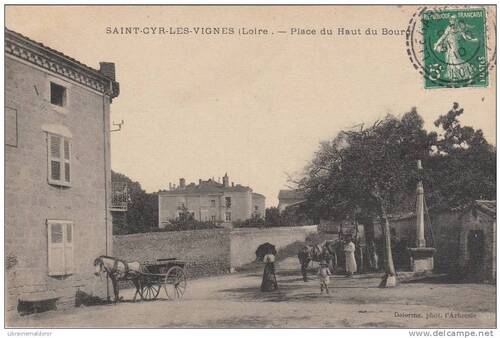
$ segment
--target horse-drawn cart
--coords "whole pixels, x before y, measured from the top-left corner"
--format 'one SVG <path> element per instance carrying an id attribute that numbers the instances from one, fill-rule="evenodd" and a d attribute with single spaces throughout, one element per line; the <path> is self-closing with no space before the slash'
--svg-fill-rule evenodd
<path id="1" fill-rule="evenodd" d="M 185 262 L 175 259 L 159 259 L 155 261 L 149 261 L 142 263 L 142 269 L 139 280 L 141 300 L 149 300 L 156 299 L 159 295 L 162 288 L 169 299 L 180 299 L 184 295 L 187 285 L 187 280 L 185 270 Z"/>
<path id="2" fill-rule="evenodd" d="M 142 300 L 152 300 L 158 297 L 163 288 L 167 297 L 173 300 L 180 299 L 184 295 L 187 285 L 187 279 L 185 270 L 186 262 L 174 258 L 158 259 L 154 261 L 136 262 L 128 262 L 114 257 L 106 256 L 100 256 L 93 262 L 96 269 L 96 275 L 101 276 L 104 272 L 111 280 L 116 302 L 120 300 L 119 293 L 119 282 L 128 281 L 132 281 L 136 289 L 134 297 L 134 302 L 138 293 Z"/>

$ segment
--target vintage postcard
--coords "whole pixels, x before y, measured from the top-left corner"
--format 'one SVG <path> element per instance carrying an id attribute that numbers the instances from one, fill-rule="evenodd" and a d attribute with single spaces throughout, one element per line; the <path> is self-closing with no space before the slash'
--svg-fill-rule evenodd
<path id="1" fill-rule="evenodd" d="M 492 5 L 160 5 L 54 6 L 6 5 L 4 34 L 5 218 L 4 226 L 5 328 L 13 330 L 71 328 L 298 328 L 408 329 L 410 335 L 459 336 L 493 336 L 497 324 L 496 201 L 496 6 Z"/>

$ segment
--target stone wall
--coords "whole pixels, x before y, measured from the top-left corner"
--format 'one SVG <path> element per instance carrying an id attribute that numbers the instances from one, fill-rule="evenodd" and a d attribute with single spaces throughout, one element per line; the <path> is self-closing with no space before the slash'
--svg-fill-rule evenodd
<path id="1" fill-rule="evenodd" d="M 162 258 L 177 258 L 188 262 L 187 270 L 189 277 L 196 277 L 226 273 L 232 268 L 236 269 L 255 260 L 255 251 L 259 245 L 268 242 L 274 244 L 278 250 L 297 241 L 304 241 L 309 234 L 317 232 L 317 226 L 303 226 L 301 227 L 289 227 L 266 229 L 250 228 L 229 230 L 229 229 L 159 232 L 114 236 L 113 255 L 127 261 L 147 261 Z"/>
<path id="2" fill-rule="evenodd" d="M 113 255 L 127 261 L 143 261 L 154 260 L 162 258 L 177 258 L 186 261 L 188 276 L 195 277 L 220 274 L 229 272 L 230 268 L 230 245 L 229 230 L 223 229 L 209 229 L 205 230 L 146 233 L 126 235 L 114 236 Z"/>
<path id="3" fill-rule="evenodd" d="M 231 232 L 231 241 L 230 245 L 231 251 L 231 267 L 236 269 L 255 260 L 255 252 L 259 245 L 268 242 L 276 246 L 277 250 L 282 248 L 297 241 L 304 241 L 309 234 L 318 232 L 316 224 L 311 226 L 287 227 L 280 227 L 267 229 L 249 228 L 233 229 Z"/>

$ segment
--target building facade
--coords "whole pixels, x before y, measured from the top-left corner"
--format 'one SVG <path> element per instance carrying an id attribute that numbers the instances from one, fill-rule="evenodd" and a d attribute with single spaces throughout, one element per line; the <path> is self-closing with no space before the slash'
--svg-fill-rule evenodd
<path id="1" fill-rule="evenodd" d="M 204 181 L 200 179 L 198 184 L 192 183 L 186 186 L 185 179 L 181 178 L 177 187 L 170 188 L 168 191 L 162 191 L 158 193 L 159 213 L 159 227 L 164 228 L 172 220 L 178 218 L 181 213 L 187 211 L 191 213 L 197 221 L 208 221 L 220 224 L 228 225 L 235 221 L 243 221 L 255 217 L 263 218 L 265 215 L 265 196 L 253 192 L 251 188 L 237 184 L 229 184 L 229 178 L 226 174 L 223 178 L 223 182 L 221 183 L 211 179 Z"/>
<path id="2" fill-rule="evenodd" d="M 434 263 L 435 269 L 442 272 L 457 273 L 462 276 L 471 275 L 486 280 L 496 280 L 496 201 L 477 200 L 463 207 L 429 212 L 429 218 L 430 222 L 426 222 L 426 232 L 427 246 L 435 247 Z M 397 239 L 406 241 L 410 247 L 415 246 L 416 236 L 416 216 L 412 213 L 407 215 L 398 217 L 392 217 L 390 221 L 392 235 Z"/>
<path id="3" fill-rule="evenodd" d="M 11 314 L 40 310 L 49 304 L 61 307 L 74 306 L 77 290 L 103 297 L 107 295 L 107 283 L 95 276 L 93 262 L 97 256 L 112 253 L 112 224 L 109 210 L 110 194 L 110 103 L 119 92 L 112 63 L 100 63 L 100 70 L 93 69 L 61 53 L 10 30 L 5 30 L 5 248 L 6 270 L 6 311 Z"/>
<path id="4" fill-rule="evenodd" d="M 303 202 L 305 199 L 304 193 L 301 191 L 295 189 L 293 190 L 290 189 L 286 190 L 280 190 L 278 196 L 279 203 L 278 206 L 279 211 L 282 212 L 289 206 L 291 206 L 295 204 Z"/>

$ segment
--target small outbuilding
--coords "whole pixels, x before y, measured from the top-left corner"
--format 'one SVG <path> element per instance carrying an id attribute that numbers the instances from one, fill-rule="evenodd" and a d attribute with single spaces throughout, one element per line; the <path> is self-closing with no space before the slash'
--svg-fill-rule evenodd
<path id="1" fill-rule="evenodd" d="M 430 230 L 426 233 L 436 250 L 434 261 L 435 271 L 453 273 L 463 276 L 475 277 L 479 279 L 492 281 L 496 279 L 496 201 L 484 200 L 477 200 L 469 204 L 458 208 L 443 210 L 430 210 L 429 214 L 430 222 Z M 400 241 L 405 241 L 411 245 L 415 240 L 416 218 L 414 213 L 398 217 L 391 217 L 390 223 L 392 235 Z"/>

